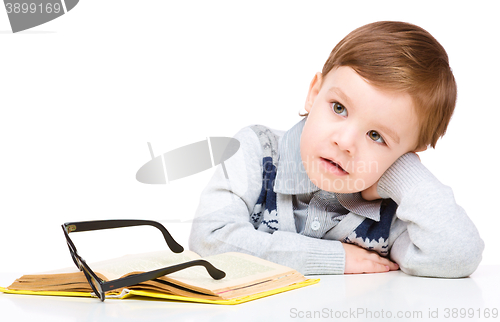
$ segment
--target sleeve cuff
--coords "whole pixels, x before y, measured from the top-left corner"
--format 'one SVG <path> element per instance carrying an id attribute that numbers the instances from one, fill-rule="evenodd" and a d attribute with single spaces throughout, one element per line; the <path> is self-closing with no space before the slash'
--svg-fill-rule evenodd
<path id="1" fill-rule="evenodd" d="M 385 199 L 390 198 L 394 200 L 399 205 L 403 197 L 415 187 L 419 183 L 423 181 L 435 180 L 435 177 L 430 172 L 420 161 L 418 157 L 415 153 L 406 153 L 394 162 L 388 170 L 384 173 L 380 179 L 377 187 L 377 191 L 380 196 Z"/>
<path id="2" fill-rule="evenodd" d="M 318 243 L 318 240 L 308 242 L 308 257 L 306 262 L 304 275 L 329 274 L 344 274 L 345 264 L 345 251 L 340 241 L 322 240 L 323 242 Z M 329 249 L 329 251 L 325 253 L 325 249 Z"/>

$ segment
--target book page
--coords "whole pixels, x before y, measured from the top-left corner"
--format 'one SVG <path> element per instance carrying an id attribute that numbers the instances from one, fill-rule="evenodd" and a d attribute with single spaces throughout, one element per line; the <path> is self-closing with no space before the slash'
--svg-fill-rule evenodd
<path id="1" fill-rule="evenodd" d="M 226 290 L 258 283 L 264 280 L 271 280 L 282 276 L 296 272 L 296 271 L 290 268 L 280 265 L 252 256 L 241 253 L 226 253 L 202 258 L 208 261 L 217 268 L 222 270 L 226 273 L 226 277 L 220 280 L 213 280 L 204 267 L 193 267 L 177 272 L 165 276 L 166 279 L 171 279 L 189 285 L 203 289 L 209 290 L 215 293 L 219 293 Z"/>
<path id="2" fill-rule="evenodd" d="M 110 280 L 117 279 L 130 272 L 146 272 L 201 258 L 200 256 L 193 252 L 185 250 L 183 253 L 174 253 L 169 250 L 159 251 L 146 253 L 125 255 L 121 257 L 92 264 L 89 264 L 91 269 L 104 275 Z"/>
<path id="3" fill-rule="evenodd" d="M 193 252 L 188 250 L 178 254 L 168 250 L 136 254 L 131 254 L 116 258 L 93 263 L 87 263 L 94 272 L 102 274 L 108 280 L 112 280 L 117 279 L 128 273 L 136 271 L 145 272 L 193 260 L 201 258 L 200 256 Z M 79 270 L 76 266 L 46 272 L 36 274 L 38 275 L 43 275 L 69 273 L 79 272 Z"/>

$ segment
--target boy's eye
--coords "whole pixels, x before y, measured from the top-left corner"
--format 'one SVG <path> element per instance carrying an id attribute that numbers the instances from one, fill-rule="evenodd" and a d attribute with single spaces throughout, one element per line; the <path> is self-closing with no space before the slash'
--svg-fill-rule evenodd
<path id="1" fill-rule="evenodd" d="M 345 116 L 347 115 L 347 111 L 345 107 L 339 103 L 333 103 L 333 104 L 332 108 L 335 113 L 340 115 Z"/>
<path id="2" fill-rule="evenodd" d="M 378 132 L 374 131 L 370 131 L 369 130 L 368 135 L 373 141 L 380 143 L 385 143 L 385 142 L 382 137 Z"/>

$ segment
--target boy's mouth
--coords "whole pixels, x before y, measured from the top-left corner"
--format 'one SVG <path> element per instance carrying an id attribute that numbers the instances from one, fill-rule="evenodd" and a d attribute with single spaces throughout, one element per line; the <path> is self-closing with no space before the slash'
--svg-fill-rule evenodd
<path id="1" fill-rule="evenodd" d="M 327 162 L 335 167 L 339 170 L 341 171 L 341 173 L 345 174 L 349 174 L 348 172 L 343 169 L 341 165 L 329 159 L 328 159 L 321 157 L 322 160 Z"/>

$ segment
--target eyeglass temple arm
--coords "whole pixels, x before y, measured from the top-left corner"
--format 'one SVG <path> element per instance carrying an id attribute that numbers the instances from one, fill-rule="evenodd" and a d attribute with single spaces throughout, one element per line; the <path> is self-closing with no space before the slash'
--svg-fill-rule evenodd
<path id="1" fill-rule="evenodd" d="M 172 251 L 176 253 L 180 253 L 183 252 L 184 248 L 176 242 L 165 227 L 161 224 L 155 221 L 145 220 L 98 220 L 94 221 L 70 222 L 64 224 L 65 229 L 68 233 L 73 232 L 80 232 L 98 230 L 107 229 L 128 227 L 135 226 L 148 225 L 153 226 L 159 229 L 162 233 L 166 242 Z"/>
<path id="2" fill-rule="evenodd" d="M 205 268 L 212 278 L 218 280 L 223 278 L 226 276 L 225 272 L 220 270 L 216 268 L 206 260 L 200 260 L 191 261 L 168 267 L 163 268 L 149 272 L 129 276 L 112 281 L 104 282 L 102 286 L 104 292 L 112 290 L 137 284 L 145 281 L 150 280 L 169 274 L 194 266 L 204 266 Z"/>

